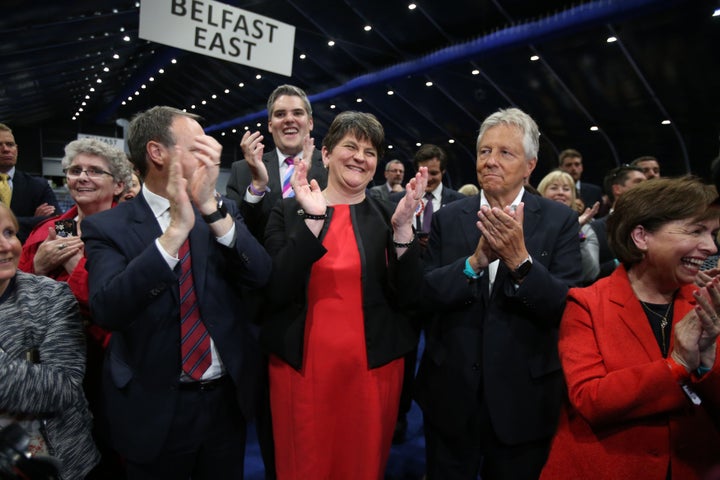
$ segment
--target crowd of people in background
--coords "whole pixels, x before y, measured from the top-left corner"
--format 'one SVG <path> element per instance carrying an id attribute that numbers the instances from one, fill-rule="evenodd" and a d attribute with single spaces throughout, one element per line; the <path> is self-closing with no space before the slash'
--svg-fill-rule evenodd
<path id="1" fill-rule="evenodd" d="M 539 129 L 533 118 L 518 108 L 499 109 L 483 121 L 475 144 L 477 181 L 455 190 L 444 184 L 449 158 L 439 145 L 422 144 L 412 159 L 383 159 L 386 134 L 377 118 L 367 112 L 340 112 L 316 149 L 311 104 L 301 88 L 281 84 L 267 99 L 269 143 L 260 131 L 247 131 L 240 142 L 243 158 L 232 164 L 225 195 L 217 191 L 222 146 L 203 130 L 196 115 L 162 105 L 137 114 L 127 127 L 127 153 L 88 137 L 67 143 L 62 164 L 68 196 L 62 209 L 46 181 L 17 170 L 18 146 L 8 125 L 0 125 L 0 427 L 18 423 L 28 435 L 31 455 L 57 457 L 61 479 L 242 479 L 247 423 L 255 422 L 267 480 L 383 480 L 392 443 L 403 443 L 412 399 L 422 409 L 427 480 L 643 479 L 712 480 L 720 479 L 720 270 L 718 256 L 720 159 L 714 164 L 714 185 L 692 176 L 662 178 L 659 159 L 646 155 L 608 171 L 599 185 L 583 180 L 583 155 L 572 147 L 559 153 L 556 167 L 532 186 L 531 175 L 538 165 Z M 420 335 L 425 346 L 416 365 Z M 372 181 L 380 168 L 385 182 Z"/>

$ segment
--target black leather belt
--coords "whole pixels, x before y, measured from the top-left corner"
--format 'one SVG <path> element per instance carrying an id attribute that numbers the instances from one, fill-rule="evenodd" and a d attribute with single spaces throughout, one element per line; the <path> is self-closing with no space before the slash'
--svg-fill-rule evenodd
<path id="1" fill-rule="evenodd" d="M 215 379 L 197 381 L 185 382 L 178 382 L 178 390 L 189 391 L 210 391 L 215 389 L 221 386 L 226 383 L 230 380 L 230 375 L 225 375 Z"/>

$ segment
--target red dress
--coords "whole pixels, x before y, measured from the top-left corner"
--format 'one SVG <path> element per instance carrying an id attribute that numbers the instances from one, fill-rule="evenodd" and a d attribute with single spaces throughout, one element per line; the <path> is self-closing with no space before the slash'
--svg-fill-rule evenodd
<path id="1" fill-rule="evenodd" d="M 278 480 L 319 480 L 376 480 L 383 479 L 396 420 L 403 373 L 403 358 L 397 359 L 379 368 L 368 369 L 362 305 L 361 262 L 347 204 L 334 207 L 333 216 L 323 244 L 328 251 L 312 268 L 308 290 L 308 309 L 305 328 L 303 369 L 300 373 L 275 356 L 271 356 L 269 368 L 271 405 Z"/>

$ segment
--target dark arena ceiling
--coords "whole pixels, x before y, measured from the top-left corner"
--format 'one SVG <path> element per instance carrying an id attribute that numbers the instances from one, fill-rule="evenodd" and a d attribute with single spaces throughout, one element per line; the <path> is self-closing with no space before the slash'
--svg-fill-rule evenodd
<path id="1" fill-rule="evenodd" d="M 137 111 L 163 103 L 200 114 L 208 131 L 224 143 L 223 167 L 240 157 L 238 142 L 246 128 L 266 130 L 265 101 L 277 84 L 292 83 L 306 90 L 313 103 L 316 145 L 337 112 L 352 109 L 374 113 L 384 125 L 390 149 L 385 157 L 409 161 L 420 143 L 434 143 L 446 148 L 450 160 L 446 182 L 455 187 L 474 180 L 475 139 L 482 119 L 499 108 L 517 106 L 536 118 L 542 134 L 538 169 L 531 180 L 535 183 L 555 165 L 558 151 L 573 146 L 585 156 L 585 178 L 598 183 L 606 170 L 644 154 L 658 156 L 665 174 L 674 175 L 690 172 L 705 176 L 720 147 L 720 14 L 718 1 L 584 0 L 418 0 L 411 9 L 409 0 L 338 0 L 327 2 L 304 0 L 227 0 L 223 3 L 296 26 L 291 77 L 139 39 L 140 2 L 124 0 L 5 0 L 0 25 L 0 121 L 19 128 L 122 135 L 117 119 L 129 119 Z M 146 2 L 167 1 L 207 9 L 206 0 L 142 0 Z"/>

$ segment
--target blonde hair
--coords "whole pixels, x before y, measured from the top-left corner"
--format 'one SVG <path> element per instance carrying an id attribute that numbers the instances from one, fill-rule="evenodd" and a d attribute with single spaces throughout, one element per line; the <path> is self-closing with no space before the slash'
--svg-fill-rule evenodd
<path id="1" fill-rule="evenodd" d="M 537 189 L 541 196 L 545 197 L 545 192 L 550 185 L 557 182 L 571 186 L 571 200 L 570 204 L 574 206 L 577 196 L 575 182 L 571 175 L 566 172 L 559 170 L 553 170 L 544 177 L 543 178 L 538 185 Z"/>

